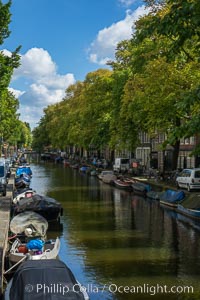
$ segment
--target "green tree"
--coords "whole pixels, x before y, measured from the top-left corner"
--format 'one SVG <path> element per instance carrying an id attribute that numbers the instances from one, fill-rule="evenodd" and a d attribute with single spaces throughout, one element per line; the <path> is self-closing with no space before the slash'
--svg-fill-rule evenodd
<path id="1" fill-rule="evenodd" d="M 179 74 L 180 78 L 176 80 L 181 83 L 177 87 L 176 93 L 181 94 L 181 99 L 179 97 L 173 110 L 179 112 L 180 122 L 179 126 L 170 127 L 171 136 L 169 140 L 178 139 L 195 135 L 199 132 L 200 125 L 199 110 L 199 92 L 200 88 L 199 81 L 199 67 L 200 23 L 199 15 L 200 13 L 200 2 L 197 0 L 171 0 L 161 1 L 163 5 L 158 5 L 157 1 L 146 0 L 147 3 L 152 9 L 149 15 L 142 18 L 137 22 L 137 30 L 134 40 L 139 46 L 148 39 L 154 41 L 157 45 L 160 40 L 167 41 L 163 44 L 168 46 L 164 48 L 160 48 L 160 52 L 162 56 L 167 58 L 166 62 L 174 64 L 175 72 Z M 184 77 L 184 84 L 181 86 Z"/>
<path id="2" fill-rule="evenodd" d="M 9 26 L 11 15 L 10 11 L 11 1 L 10 2 L 9 0 L 7 4 L 3 4 L 1 0 L 0 3 L 0 44 L 3 44 L 5 38 L 6 38 L 10 35 Z"/>
<path id="3" fill-rule="evenodd" d="M 169 144 L 174 147 L 174 155 L 173 168 L 175 169 L 177 165 L 177 160 L 179 151 L 180 139 L 187 136 L 190 136 L 195 133 L 198 128 L 195 123 L 191 128 L 191 116 L 195 113 L 197 118 L 197 107 L 195 102 L 193 106 L 191 106 L 191 98 L 193 90 L 198 86 L 199 77 L 197 65 L 193 63 L 185 65 L 184 68 L 179 69 L 175 64 L 168 64 L 164 58 L 160 58 L 150 62 L 146 65 L 145 72 L 140 74 L 139 73 L 130 78 L 126 85 L 121 112 L 128 123 L 133 119 L 136 127 L 141 130 L 147 132 L 153 137 L 157 133 L 166 133 L 167 139 L 163 145 L 164 149 L 168 143 Z M 189 100 L 189 104 L 186 105 L 187 100 Z"/>
<path id="4" fill-rule="evenodd" d="M 110 115 L 112 84 L 112 72 L 106 69 L 100 69 L 98 70 L 87 74 L 84 82 L 78 82 L 67 89 L 63 101 L 48 107 L 44 110 L 44 116 L 40 122 L 39 126 L 33 133 L 34 140 L 33 145 L 40 144 L 41 137 L 45 131 L 45 137 L 43 146 L 46 140 L 54 147 L 63 149 L 67 146 L 73 145 L 78 147 L 87 149 L 93 144 L 99 151 L 110 142 L 110 121 L 111 117 Z"/>
<path id="5" fill-rule="evenodd" d="M 46 120 L 46 116 L 44 115 L 40 120 L 39 125 L 33 129 L 32 134 L 32 149 L 36 151 L 41 152 L 43 151 L 45 147 L 49 147 L 50 143 L 51 144 L 48 131 L 47 132 L 46 125 L 47 121 Z"/>
<path id="6" fill-rule="evenodd" d="M 151 17 L 149 20 L 147 17 L 146 21 L 142 20 L 143 28 L 141 32 L 138 32 L 138 37 L 142 38 L 156 34 L 167 37 L 172 40 L 172 47 L 168 50 L 173 52 L 176 56 L 177 53 L 184 52 L 189 59 L 194 59 L 199 56 L 200 43 L 200 20 L 199 16 L 200 12 L 200 4 L 199 0 L 168 0 L 162 1 L 146 0 L 147 5 L 152 8 Z M 156 13 L 154 12 L 157 7 Z M 190 52 L 192 47 L 192 53 Z"/>
<path id="7" fill-rule="evenodd" d="M 62 113 L 62 121 L 64 125 L 65 126 L 61 126 L 62 134 L 65 138 L 66 145 L 70 146 L 72 145 L 82 147 L 84 147 L 84 141 L 82 133 L 82 127 L 81 122 L 82 118 L 83 102 L 83 93 L 84 83 L 79 81 L 69 87 L 66 91 L 66 94 L 63 100 L 63 105 L 64 107 Z"/>
<path id="8" fill-rule="evenodd" d="M 81 119 L 82 132 L 84 139 L 85 146 L 89 147 L 90 145 L 94 145 L 100 151 L 104 146 L 108 145 L 110 139 L 109 130 L 111 116 L 110 115 L 111 96 L 112 88 L 112 71 L 105 69 L 100 69 L 90 73 L 88 73 L 84 82 L 83 96 L 82 101 L 83 107 Z"/>
<path id="9" fill-rule="evenodd" d="M 2 51 L 0 51 L 0 133 L 4 140 L 12 139 L 12 135 L 15 135 L 14 131 L 16 130 L 18 117 L 17 111 L 19 103 L 15 97 L 8 89 L 13 72 L 13 70 L 19 66 L 19 61 L 20 59 L 18 53 L 20 47 L 19 47 L 9 55 Z M 4 4 L 0 0 L 0 45 L 2 45 L 5 39 L 10 35 L 9 26 L 11 15 L 10 11 L 11 1 L 8 1 L 8 3 Z"/>
<path id="10" fill-rule="evenodd" d="M 187 15 L 188 5 L 194 5 L 197 9 L 199 4 L 195 1 L 153 1 L 146 1 L 151 8 L 150 14 L 141 18 L 136 24 L 136 31 L 131 40 L 119 43 L 116 54 L 116 61 L 111 63 L 114 69 L 114 76 L 125 70 L 128 75 L 127 82 L 124 89 L 123 87 L 119 94 L 118 107 L 120 114 L 122 131 L 125 137 L 126 131 L 130 125 L 138 131 L 142 130 L 153 136 L 157 132 L 162 132 L 167 134 L 167 139 L 163 147 L 168 143 L 174 147 L 174 169 L 176 166 L 180 141 L 181 138 L 190 136 L 196 133 L 199 127 L 199 77 L 198 72 L 199 66 L 196 49 L 198 48 L 197 37 L 199 28 L 196 28 L 195 33 L 185 36 L 184 43 L 180 44 L 179 35 L 180 25 L 170 21 L 172 20 L 169 16 L 176 14 L 180 19 L 182 11 L 182 18 L 179 22 L 183 22 Z M 194 23 L 198 13 L 191 8 L 192 12 L 192 19 Z M 167 31 L 170 28 L 174 30 L 174 35 Z M 128 140 L 133 139 L 134 135 L 129 135 Z M 173 8 L 180 7 L 178 12 Z M 183 2 L 183 8 L 180 4 Z"/>
<path id="11" fill-rule="evenodd" d="M 130 141 L 136 140 L 131 138 L 127 139 L 127 133 L 133 133 L 134 131 L 127 132 L 127 122 L 124 126 L 124 120 L 120 117 L 121 103 L 124 92 L 124 87 L 129 77 L 133 73 L 130 67 L 132 46 L 129 40 L 124 40 L 119 42 L 116 49 L 115 57 L 115 61 L 107 62 L 113 68 L 112 81 L 112 99 L 110 109 L 111 120 L 110 121 L 110 140 L 109 145 L 112 150 L 125 148 L 125 149 L 129 148 L 128 143 L 130 146 Z"/>

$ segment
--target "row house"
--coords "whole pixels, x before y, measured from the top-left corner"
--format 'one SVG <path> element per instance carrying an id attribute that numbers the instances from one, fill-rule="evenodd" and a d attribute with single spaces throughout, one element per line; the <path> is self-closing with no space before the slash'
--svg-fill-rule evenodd
<path id="1" fill-rule="evenodd" d="M 139 135 L 140 145 L 136 148 L 134 153 L 127 150 L 118 150 L 112 151 L 107 147 L 102 147 L 102 149 L 97 151 L 96 147 L 91 145 L 87 151 L 85 149 L 76 147 L 74 146 L 68 147 L 67 156 L 74 157 L 81 157 L 90 158 L 94 157 L 103 158 L 112 163 L 115 157 L 129 158 L 130 160 L 134 161 L 135 159 L 140 162 L 144 169 L 148 170 L 149 168 L 153 168 L 162 171 L 172 171 L 173 152 L 174 150 L 172 146 L 168 145 L 164 151 L 162 148 L 162 144 L 166 139 L 166 135 L 162 133 L 157 134 L 156 133 L 154 137 L 150 137 L 147 133 L 141 132 Z M 200 155 L 194 156 L 192 152 L 196 146 L 200 144 L 200 136 L 196 136 L 188 138 L 181 139 L 180 144 L 180 148 L 177 167 L 178 169 L 200 167 Z"/>
<path id="2" fill-rule="evenodd" d="M 140 132 L 139 136 L 140 142 L 140 146 L 137 147 L 135 153 L 135 158 L 141 161 L 141 163 L 144 167 L 146 169 L 152 168 L 161 170 L 162 172 L 165 168 L 165 171 L 171 171 L 172 169 L 173 152 L 174 150 L 172 146 L 168 145 L 165 150 L 162 150 L 162 143 L 166 140 L 166 135 L 161 133 L 156 136 L 155 138 L 150 138 L 148 134 Z M 181 169 L 185 168 L 189 168 L 200 167 L 200 155 L 196 156 L 192 155 L 192 152 L 196 146 L 200 143 L 200 138 L 197 136 L 188 138 L 181 139 L 180 144 L 180 148 L 177 167 Z"/>

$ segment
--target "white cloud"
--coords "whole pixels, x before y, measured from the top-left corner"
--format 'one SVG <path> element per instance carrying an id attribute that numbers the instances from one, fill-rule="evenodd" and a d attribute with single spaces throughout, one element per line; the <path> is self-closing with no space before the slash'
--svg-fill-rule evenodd
<path id="1" fill-rule="evenodd" d="M 127 10 L 125 19 L 113 24 L 109 27 L 103 28 L 105 29 L 100 30 L 96 38 L 91 45 L 89 51 L 88 49 L 89 55 L 89 60 L 94 63 L 100 64 L 101 65 L 105 65 L 108 60 L 114 59 L 114 55 L 116 47 L 119 42 L 123 40 L 130 39 L 133 32 L 133 26 L 135 21 L 140 17 L 147 13 L 145 6 L 141 6 L 134 11 Z"/>
<path id="2" fill-rule="evenodd" d="M 10 50 L 4 49 L 0 51 L 4 54 L 2 55 L 4 55 L 8 57 L 11 57 L 12 55 L 13 54 L 9 51 Z"/>
<path id="3" fill-rule="evenodd" d="M 56 72 L 56 66 L 54 62 L 52 61 L 51 57 L 47 51 L 41 48 L 33 48 L 29 50 L 23 55 L 21 55 L 21 64 L 19 68 L 15 71 L 14 75 L 14 79 L 23 76 L 34 80 L 38 80 L 39 78 L 48 76 L 48 74 L 55 74 Z"/>
<path id="4" fill-rule="evenodd" d="M 65 93 L 65 89 L 60 89 L 48 88 L 46 85 L 33 83 L 34 84 L 31 84 L 28 90 L 22 95 L 20 99 L 21 100 L 20 102 L 24 105 L 30 102 L 30 98 L 31 100 L 31 105 L 43 108 L 51 104 L 53 104 L 59 101 L 64 97 Z"/>
<path id="5" fill-rule="evenodd" d="M 26 91 L 22 91 L 11 88 L 9 88 L 9 91 L 17 98 L 18 98 L 24 94 L 25 92 Z"/>
<path id="6" fill-rule="evenodd" d="M 120 3 L 126 6 L 129 6 L 136 2 L 138 0 L 118 0 Z"/>
<path id="7" fill-rule="evenodd" d="M 65 91 L 67 87 L 75 82 L 74 75 L 70 73 L 62 75 L 57 73 L 57 67 L 55 63 L 52 59 L 49 53 L 45 50 L 41 48 L 32 48 L 23 55 L 21 55 L 21 64 L 19 68 L 14 71 L 13 78 L 11 85 L 15 83 L 21 85 L 22 79 L 25 86 L 27 88 L 22 91 L 11 88 L 9 89 L 20 99 L 20 119 L 29 123 L 32 128 L 36 126 L 41 117 L 43 113 L 43 109 L 49 105 L 61 101 L 65 95 Z"/>
<path id="8" fill-rule="evenodd" d="M 31 127 L 33 128 L 37 126 L 43 114 L 41 112 L 41 107 L 33 106 L 29 106 L 21 104 L 20 106 L 20 110 L 19 111 L 21 116 L 20 119 L 25 122 L 26 122 L 33 126 Z"/>

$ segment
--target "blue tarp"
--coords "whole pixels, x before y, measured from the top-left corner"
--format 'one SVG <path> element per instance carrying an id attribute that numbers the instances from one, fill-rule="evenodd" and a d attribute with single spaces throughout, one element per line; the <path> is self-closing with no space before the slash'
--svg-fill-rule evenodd
<path id="1" fill-rule="evenodd" d="M 38 250 L 42 250 L 44 243 L 42 240 L 36 239 L 32 239 L 34 240 L 30 240 L 27 244 L 28 245 L 26 245 L 28 249 L 32 250 L 36 249 Z"/>
<path id="2" fill-rule="evenodd" d="M 16 171 L 16 176 L 18 177 L 22 174 L 26 174 L 30 176 L 32 175 L 32 171 L 31 168 L 26 166 L 27 167 L 19 167 Z"/>
<path id="3" fill-rule="evenodd" d="M 174 203 L 179 202 L 183 200 L 185 196 L 185 193 L 182 191 L 178 191 L 169 189 L 164 192 L 160 194 L 160 200 L 167 201 L 165 202 L 170 202 Z"/>

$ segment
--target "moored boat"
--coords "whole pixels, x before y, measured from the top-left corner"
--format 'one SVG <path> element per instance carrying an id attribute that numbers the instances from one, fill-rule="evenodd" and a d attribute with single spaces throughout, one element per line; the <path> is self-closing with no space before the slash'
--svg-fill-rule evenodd
<path id="1" fill-rule="evenodd" d="M 73 164 L 72 164 L 69 166 L 73 169 L 79 169 L 79 164 L 75 163 Z"/>
<path id="2" fill-rule="evenodd" d="M 29 175 L 25 174 L 21 174 L 20 177 L 16 177 L 15 180 L 15 185 L 17 189 L 25 188 L 30 186 L 31 179 Z"/>
<path id="3" fill-rule="evenodd" d="M 138 182 L 136 181 L 132 183 L 133 192 L 139 194 L 143 194 L 141 195 L 146 196 L 147 192 L 149 192 L 151 190 L 151 186 L 148 184 L 142 182 Z"/>
<path id="4" fill-rule="evenodd" d="M 152 191 L 150 191 L 146 193 L 147 198 L 154 200 L 160 200 L 160 196 L 162 192 Z"/>
<path id="5" fill-rule="evenodd" d="M 90 171 L 90 175 L 93 176 L 97 176 L 98 173 L 96 169 L 91 169 Z"/>
<path id="6" fill-rule="evenodd" d="M 72 272 L 65 263 L 57 259 L 51 259 L 47 260 L 28 260 L 23 262 L 18 268 L 15 273 L 13 277 L 9 282 L 5 290 L 4 295 L 4 300 L 20 300 L 24 299 L 29 300 L 52 300 L 56 299 L 59 300 L 65 299 L 78 300 L 89 300 L 89 297 L 86 288 L 79 283 Z"/>
<path id="7" fill-rule="evenodd" d="M 192 209 L 186 208 L 182 205 L 180 203 L 177 207 L 177 212 L 183 214 L 192 218 L 200 220 L 200 209 Z"/>
<path id="8" fill-rule="evenodd" d="M 113 174 L 107 174 L 103 176 L 102 181 L 103 182 L 109 184 L 113 184 L 116 179 L 117 181 L 117 176 Z"/>
<path id="9" fill-rule="evenodd" d="M 29 198 L 33 196 L 33 195 L 37 193 L 33 190 L 29 188 L 26 188 L 24 191 L 20 192 L 14 197 L 12 202 L 16 204 L 17 203 L 22 199 L 25 198 Z"/>
<path id="10" fill-rule="evenodd" d="M 70 166 L 70 162 L 66 159 L 63 160 L 63 164 L 65 167 L 69 167 Z"/>
<path id="11" fill-rule="evenodd" d="M 177 210 L 180 213 L 188 216 L 194 219 L 199 219 L 200 221 L 200 194 L 198 194 L 194 193 L 196 194 L 191 194 L 186 196 L 184 200 L 178 205 Z"/>
<path id="12" fill-rule="evenodd" d="M 31 235 L 33 237 L 45 237 L 48 227 L 48 223 L 46 219 L 39 214 L 36 213 L 32 211 L 26 211 L 24 212 L 19 214 L 15 216 L 11 219 L 10 226 L 10 230 L 13 234 L 18 236 L 18 235 L 22 236 L 23 234 L 25 237 L 25 230 L 28 228 L 32 230 Z"/>
<path id="13" fill-rule="evenodd" d="M 98 179 L 103 180 L 104 177 L 108 175 L 114 175 L 114 171 L 112 170 L 104 170 L 102 171 L 97 175 Z"/>
<path id="14" fill-rule="evenodd" d="M 132 191 L 132 185 L 128 182 L 124 181 L 120 179 L 116 179 L 118 180 L 114 180 L 113 182 L 116 187 L 122 189 L 129 191 Z"/>
<path id="15" fill-rule="evenodd" d="M 80 167 L 79 170 L 81 172 L 86 173 L 89 168 L 89 166 L 84 165 Z"/>
<path id="16" fill-rule="evenodd" d="M 185 193 L 182 191 L 180 191 L 168 189 L 167 190 L 161 193 L 159 197 L 160 199 L 160 203 L 164 205 L 171 206 L 169 207 L 177 208 L 178 204 L 183 201 L 183 200 L 185 197 Z"/>
<path id="17" fill-rule="evenodd" d="M 58 237 L 54 240 L 50 240 L 44 241 L 41 239 L 32 239 L 28 242 L 26 243 L 22 243 L 17 237 L 13 243 L 9 252 L 8 256 L 9 260 L 12 265 L 26 259 L 32 260 L 49 259 L 56 259 L 58 255 L 60 248 L 60 241 Z"/>
<path id="18" fill-rule="evenodd" d="M 18 177 L 23 174 L 25 174 L 29 176 L 32 176 L 32 171 L 29 165 L 26 164 L 26 165 L 19 166 L 16 171 L 16 176 Z"/>
<path id="19" fill-rule="evenodd" d="M 40 215 L 34 212 L 25 212 L 19 214 L 12 219 L 10 223 L 10 230 L 14 235 L 11 240 L 9 236 L 9 240 L 13 242 L 8 253 L 8 257 L 11 264 L 14 265 L 19 263 L 26 259 L 34 260 L 43 259 L 53 259 L 57 257 L 59 252 L 60 246 L 60 241 L 58 237 L 54 240 L 50 240 L 46 241 L 46 233 L 48 228 L 48 224 L 47 220 Z"/>
<path id="20" fill-rule="evenodd" d="M 48 221 L 54 221 L 58 220 L 60 216 L 61 216 L 63 211 L 62 207 L 60 203 L 54 199 L 49 197 L 40 195 L 39 194 L 35 194 L 30 197 L 21 199 L 18 203 L 14 204 L 13 203 L 12 212 L 13 210 L 13 215 L 27 211 L 33 211 L 41 215 Z"/>

